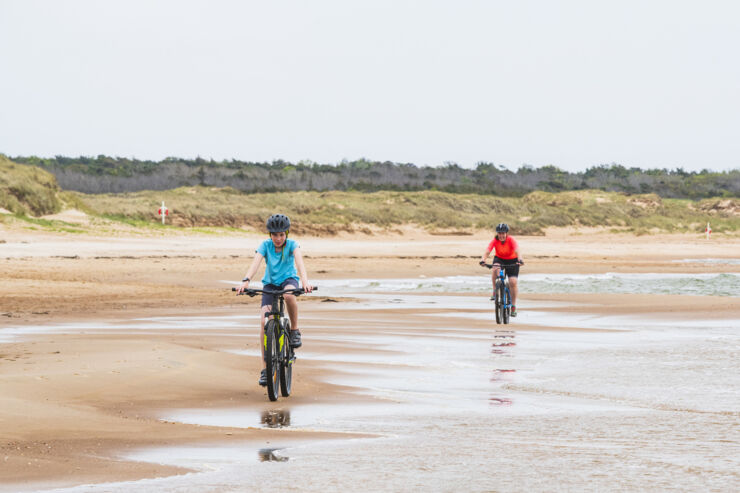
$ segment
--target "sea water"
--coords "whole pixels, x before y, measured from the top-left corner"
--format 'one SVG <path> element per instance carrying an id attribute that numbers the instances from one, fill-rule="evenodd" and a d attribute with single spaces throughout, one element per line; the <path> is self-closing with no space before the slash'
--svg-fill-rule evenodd
<path id="1" fill-rule="evenodd" d="M 559 274 L 528 274 L 522 277 L 520 293 L 619 293 L 642 294 L 672 294 L 740 297 L 740 273 L 708 273 L 704 274 L 682 273 L 671 273 L 663 274 L 643 273 Z M 446 277 L 386 279 L 321 280 L 321 294 L 329 296 L 378 292 L 470 293 L 479 292 L 488 292 L 491 288 L 490 276 L 450 276 Z"/>

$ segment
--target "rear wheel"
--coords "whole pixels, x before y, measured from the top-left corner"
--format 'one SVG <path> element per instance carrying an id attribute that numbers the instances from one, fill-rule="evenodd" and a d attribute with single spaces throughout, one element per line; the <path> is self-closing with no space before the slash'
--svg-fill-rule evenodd
<path id="1" fill-rule="evenodd" d="M 502 291 L 503 296 L 502 297 L 503 301 L 502 306 L 502 315 L 503 323 L 507 325 L 510 321 L 511 305 L 511 300 L 509 288 L 507 283 Z"/>
<path id="2" fill-rule="evenodd" d="M 286 326 L 280 337 L 281 343 L 280 362 L 281 360 L 279 376 L 280 374 L 280 381 L 281 393 L 283 397 L 288 397 L 291 392 L 293 356 L 293 350 L 288 341 L 287 334 L 290 334 L 290 323 L 287 319 L 285 322 Z"/>
<path id="3" fill-rule="evenodd" d="M 271 402 L 278 399 L 280 357 L 277 336 L 279 332 L 279 328 L 275 320 L 269 320 L 265 326 L 264 342 L 265 346 L 265 358 L 268 396 Z"/>
<path id="4" fill-rule="evenodd" d="M 495 315 L 497 324 L 503 323 L 503 287 L 501 281 L 497 279 L 495 285 L 495 292 L 494 296 L 495 300 Z"/>

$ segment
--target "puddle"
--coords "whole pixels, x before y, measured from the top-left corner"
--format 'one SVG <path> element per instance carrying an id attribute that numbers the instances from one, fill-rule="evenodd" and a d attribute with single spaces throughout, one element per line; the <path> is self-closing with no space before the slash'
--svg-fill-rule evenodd
<path id="1" fill-rule="evenodd" d="M 252 314 L 245 315 L 189 317 L 160 317 L 144 318 L 113 322 L 101 322 L 71 323 L 44 325 L 29 325 L 0 328 L 0 342 L 11 342 L 21 337 L 48 334 L 93 334 L 97 335 L 106 334 L 135 332 L 141 334 L 149 333 L 154 334 L 165 331 L 170 331 L 202 333 L 207 330 L 210 335 L 220 335 L 237 337 L 254 335 L 251 333 L 235 331 L 229 329 L 241 329 L 245 327 L 253 327 L 259 323 L 259 316 Z"/>

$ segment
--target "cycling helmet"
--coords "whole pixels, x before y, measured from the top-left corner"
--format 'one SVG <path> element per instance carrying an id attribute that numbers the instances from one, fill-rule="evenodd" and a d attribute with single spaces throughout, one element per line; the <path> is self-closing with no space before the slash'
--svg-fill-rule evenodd
<path id="1" fill-rule="evenodd" d="M 266 225 L 267 229 L 270 233 L 285 232 L 290 229 L 290 220 L 287 215 L 279 214 L 274 214 L 267 219 Z"/>
<path id="2" fill-rule="evenodd" d="M 497 233 L 501 232 L 505 232 L 508 233 L 509 229 L 509 228 L 508 224 L 504 223 L 499 223 L 496 227 L 496 231 Z"/>

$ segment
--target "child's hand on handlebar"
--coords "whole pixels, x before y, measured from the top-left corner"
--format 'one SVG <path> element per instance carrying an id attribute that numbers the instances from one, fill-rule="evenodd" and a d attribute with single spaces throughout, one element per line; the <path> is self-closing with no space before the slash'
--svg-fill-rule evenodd
<path id="1" fill-rule="evenodd" d="M 237 291 L 237 295 L 242 293 L 247 290 L 249 285 L 249 281 L 244 281 L 238 289 Z"/>
<path id="2" fill-rule="evenodd" d="M 305 282 L 304 284 L 303 282 L 303 288 L 305 293 L 311 293 L 313 289 L 313 287 L 309 282 Z"/>

